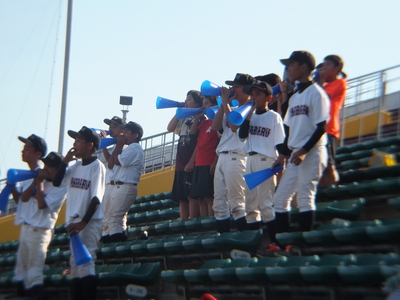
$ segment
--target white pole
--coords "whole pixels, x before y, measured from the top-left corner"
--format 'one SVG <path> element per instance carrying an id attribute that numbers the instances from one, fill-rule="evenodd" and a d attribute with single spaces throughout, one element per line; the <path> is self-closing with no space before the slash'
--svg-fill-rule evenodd
<path id="1" fill-rule="evenodd" d="M 66 108 L 67 100 L 68 82 L 69 68 L 70 46 L 71 31 L 72 11 L 72 5 L 73 0 L 68 0 L 67 26 L 66 31 L 65 53 L 64 62 L 64 72 L 63 81 L 62 100 L 61 107 L 60 124 L 59 137 L 58 150 L 59 154 L 63 152 L 63 145 L 65 128 Z"/>

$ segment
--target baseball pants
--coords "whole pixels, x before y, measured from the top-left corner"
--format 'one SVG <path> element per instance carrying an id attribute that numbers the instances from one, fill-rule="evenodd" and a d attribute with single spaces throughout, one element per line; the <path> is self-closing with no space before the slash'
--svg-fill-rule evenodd
<path id="1" fill-rule="evenodd" d="M 245 216 L 245 183 L 243 175 L 245 174 L 247 156 L 233 153 L 227 153 L 225 154 L 220 154 L 218 160 L 214 176 L 214 197 L 213 208 L 217 220 L 224 220 L 230 217 L 231 212 L 235 220 Z"/>
<path id="2" fill-rule="evenodd" d="M 136 198 L 138 190 L 136 185 L 126 183 L 122 185 L 108 185 L 106 191 L 104 199 L 104 206 L 103 235 L 111 235 L 123 232 L 127 227 L 127 213 L 134 202 Z"/>
<path id="3" fill-rule="evenodd" d="M 274 219 L 273 198 L 275 192 L 276 180 L 276 176 L 270 178 L 251 190 L 246 186 L 245 192 L 246 206 L 246 219 L 247 223 L 252 223 L 260 221 L 267 222 Z M 271 167 L 275 159 L 261 154 L 255 154 L 247 158 L 246 174 L 247 174 L 266 169 Z"/>
<path id="4" fill-rule="evenodd" d="M 273 200 L 275 212 L 289 212 L 291 207 L 291 201 L 295 193 L 297 192 L 297 197 L 298 207 L 300 212 L 310 211 L 316 209 L 315 202 L 315 197 L 319 180 L 321 177 L 323 172 L 327 165 L 327 150 L 325 145 L 320 146 L 314 146 L 306 155 L 302 162 L 298 167 L 290 162 L 291 157 L 287 164 L 281 180 Z M 299 149 L 294 149 L 292 153 L 294 153 Z"/>
<path id="5" fill-rule="evenodd" d="M 50 229 L 35 227 L 24 223 L 21 228 L 18 252 L 17 253 L 17 261 L 15 269 L 15 277 L 17 281 L 23 281 L 26 289 L 28 289 L 38 284 L 43 285 L 43 270 L 45 262 L 47 250 L 52 237 L 52 230 Z"/>
<path id="6" fill-rule="evenodd" d="M 95 264 L 96 254 L 99 247 L 102 229 L 102 220 L 90 220 L 89 222 L 83 230 L 79 232 L 79 236 L 93 258 L 92 260 L 84 264 L 80 265 L 76 265 L 73 250 L 71 243 L 70 244 L 71 253 L 70 260 L 71 271 L 70 273 L 72 278 L 80 278 L 85 277 L 91 275 L 95 275 Z M 78 218 L 73 221 L 78 222 L 81 220 Z"/>

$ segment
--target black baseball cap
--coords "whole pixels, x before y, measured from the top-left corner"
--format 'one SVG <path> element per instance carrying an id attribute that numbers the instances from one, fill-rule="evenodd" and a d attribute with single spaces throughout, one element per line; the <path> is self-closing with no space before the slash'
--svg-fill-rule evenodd
<path id="1" fill-rule="evenodd" d="M 281 82 L 282 82 L 280 76 L 274 73 L 264 75 L 256 76 L 255 79 L 256 80 L 262 81 L 267 83 L 271 86 L 275 86 Z"/>
<path id="2" fill-rule="evenodd" d="M 104 123 L 108 125 L 110 125 L 111 122 L 116 123 L 118 125 L 125 125 L 125 123 L 122 118 L 118 117 L 119 116 L 115 116 L 110 119 L 104 119 Z"/>
<path id="3" fill-rule="evenodd" d="M 250 85 L 253 83 L 254 79 L 252 75 L 241 73 L 237 73 L 234 79 L 235 80 L 230 81 L 230 80 L 225 81 L 226 84 L 232 86 L 235 84 L 244 85 Z"/>
<path id="4" fill-rule="evenodd" d="M 272 95 L 272 90 L 271 86 L 267 83 L 263 81 L 260 81 L 256 80 L 252 85 L 247 85 L 244 87 L 243 88 L 243 92 L 249 95 L 251 94 L 251 90 L 254 88 L 257 88 L 265 92 L 267 96 Z"/>
<path id="5" fill-rule="evenodd" d="M 93 130 L 92 129 L 85 126 L 83 126 L 78 132 L 70 130 L 68 130 L 68 135 L 73 138 L 75 139 L 78 135 L 80 135 L 88 142 L 92 142 L 94 145 L 95 149 L 99 149 L 100 143 L 100 136 Z"/>
<path id="6" fill-rule="evenodd" d="M 29 138 L 24 138 L 20 136 L 17 138 L 24 143 L 30 142 L 28 143 L 30 143 L 34 146 L 35 150 L 41 152 L 43 158 L 47 153 L 47 145 L 44 139 L 34 134 L 33 134 L 28 137 Z"/>
<path id="7" fill-rule="evenodd" d="M 46 157 L 41 159 L 45 165 L 49 166 L 50 167 L 59 168 L 60 164 L 61 165 L 63 158 L 61 154 L 53 151 L 54 152 L 50 152 Z"/>
<path id="8" fill-rule="evenodd" d="M 284 64 L 286 67 L 290 62 L 295 61 L 301 63 L 306 63 L 309 68 L 310 71 L 314 70 L 316 64 L 314 56 L 310 53 L 306 51 L 293 51 L 289 58 L 280 60 L 282 64 Z"/>
<path id="9" fill-rule="evenodd" d="M 138 135 L 138 140 L 140 140 L 142 138 L 143 134 L 143 130 L 142 126 L 135 122 L 131 121 L 124 126 L 120 126 L 120 128 L 124 129 L 128 129 L 129 130 L 133 133 L 137 133 Z"/>

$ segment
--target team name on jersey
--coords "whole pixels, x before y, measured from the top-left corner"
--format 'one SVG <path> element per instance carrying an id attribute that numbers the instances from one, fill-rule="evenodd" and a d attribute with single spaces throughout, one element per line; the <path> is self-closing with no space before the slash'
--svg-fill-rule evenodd
<path id="1" fill-rule="evenodd" d="M 269 128 L 264 127 L 260 126 L 250 126 L 249 129 L 249 134 L 254 135 L 260 136 L 267 137 L 270 135 L 271 129 Z"/>
<path id="2" fill-rule="evenodd" d="M 304 115 L 308 116 L 309 114 L 309 107 L 306 105 L 297 105 L 299 106 L 292 107 L 290 110 L 290 115 L 291 117 L 295 116 Z"/>
<path id="3" fill-rule="evenodd" d="M 85 179 L 77 178 L 71 178 L 70 187 L 73 188 L 88 190 L 91 184 L 91 181 Z"/>

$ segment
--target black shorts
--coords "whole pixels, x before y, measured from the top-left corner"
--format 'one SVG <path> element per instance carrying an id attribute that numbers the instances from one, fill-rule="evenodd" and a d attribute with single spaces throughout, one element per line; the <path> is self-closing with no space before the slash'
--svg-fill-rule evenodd
<path id="1" fill-rule="evenodd" d="M 194 168 L 193 177 L 191 195 L 192 198 L 199 198 L 208 197 L 213 198 L 214 196 L 214 187 L 213 183 L 214 179 L 214 175 L 210 173 L 210 166 L 197 166 Z"/>
<path id="2" fill-rule="evenodd" d="M 193 172 L 177 171 L 175 173 L 172 191 L 171 199 L 177 202 L 182 201 L 188 201 L 188 196 L 190 195 L 191 187 Z"/>
<path id="3" fill-rule="evenodd" d="M 328 164 L 333 165 L 337 164 L 336 163 L 335 158 L 336 154 L 337 142 L 337 138 L 334 136 L 330 134 L 327 134 L 327 138 L 328 140 L 327 144 L 328 158 Z"/>

